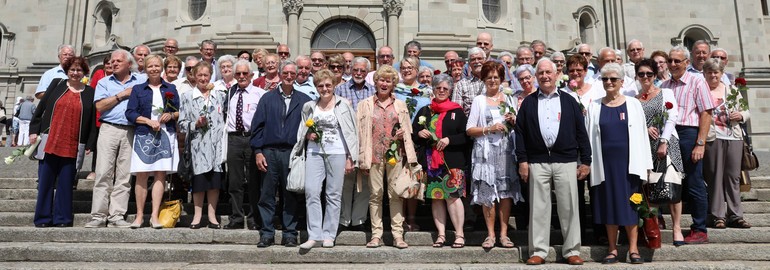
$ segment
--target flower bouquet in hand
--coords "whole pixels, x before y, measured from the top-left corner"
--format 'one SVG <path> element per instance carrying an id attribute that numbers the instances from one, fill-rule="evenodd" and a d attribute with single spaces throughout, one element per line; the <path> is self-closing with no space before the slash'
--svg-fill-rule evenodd
<path id="1" fill-rule="evenodd" d="M 741 92 L 749 90 L 749 89 L 746 85 L 746 79 L 741 77 L 735 79 L 735 87 L 731 87 L 731 91 L 729 93 L 726 97 L 726 104 L 729 110 L 736 110 L 745 111 L 749 109 L 748 102 L 746 98 L 741 99 L 739 100 L 738 98 Z"/>
<path id="2" fill-rule="evenodd" d="M 510 113 L 515 117 L 517 115 L 515 106 L 517 104 L 508 104 L 507 100 L 515 100 L 511 96 L 513 93 L 513 89 L 506 87 L 501 90 L 503 92 L 504 96 L 503 100 L 498 104 L 501 116 Z M 513 130 L 513 126 L 508 121 L 504 121 L 505 129 L 506 127 L 506 132 Z"/>
<path id="3" fill-rule="evenodd" d="M 418 124 L 422 125 L 423 126 L 425 130 L 429 132 L 431 137 L 431 146 L 435 148 L 437 143 L 439 142 L 439 140 L 436 134 L 430 130 L 427 119 L 428 118 L 424 116 L 420 116 L 418 119 Z M 447 170 L 447 172 L 452 172 L 446 163 L 446 161 L 444 158 L 443 153 L 440 153 L 442 159 L 445 166 Z M 433 117 L 431 113 L 431 115 L 431 120 Z M 430 160 L 430 158 L 427 159 Z M 439 152 L 434 152 L 437 153 Z"/>
<path id="4" fill-rule="evenodd" d="M 663 111 L 661 113 L 657 114 L 653 117 L 651 122 L 652 126 L 658 129 L 659 133 L 662 132 L 663 128 L 665 125 L 665 123 L 668 118 L 668 113 L 667 111 L 673 108 L 673 104 L 670 102 L 665 102 L 664 106 L 665 106 Z"/>
<path id="5" fill-rule="evenodd" d="M 569 80 L 568 87 L 572 92 L 574 92 L 578 99 L 579 109 L 580 107 L 581 112 L 585 113 L 586 110 L 584 105 L 582 103 L 581 96 L 576 92 L 581 89 L 579 89 L 577 81 L 573 80 Z"/>
<path id="6" fill-rule="evenodd" d="M 31 144 L 26 146 L 20 147 L 12 151 L 11 155 L 4 159 L 5 164 L 9 165 L 13 163 L 14 161 L 22 156 L 25 156 L 32 159 L 36 152 L 38 145 L 41 143 L 42 139 L 39 135 L 35 142 Z M 48 132 L 48 128 L 40 134 Z"/>
<path id="7" fill-rule="evenodd" d="M 174 97 L 174 93 L 171 92 L 167 92 L 163 94 L 164 106 L 162 107 L 153 106 L 153 110 L 159 115 L 161 115 L 166 112 L 172 113 L 178 111 L 178 109 L 174 106 L 171 103 Z M 158 136 L 159 131 L 156 131 L 155 137 L 157 138 Z"/>
<path id="8" fill-rule="evenodd" d="M 317 123 L 311 118 L 305 122 L 305 126 L 308 128 L 308 132 L 316 135 L 316 137 L 313 141 L 318 144 L 320 148 L 322 153 L 322 157 L 324 161 L 325 166 L 327 166 L 327 169 L 331 170 L 331 166 L 332 165 L 328 164 L 327 155 L 324 149 L 322 141 L 323 139 L 323 131 L 319 129 Z"/>
<path id="9" fill-rule="evenodd" d="M 399 151 L 400 140 L 396 139 L 391 140 L 388 148 L 385 153 L 385 160 L 389 166 L 395 166 L 400 159 L 401 161 L 401 157 Z M 400 128 L 400 124 L 396 123 L 393 127 L 391 132 L 391 136 L 395 137 L 397 132 Z"/>

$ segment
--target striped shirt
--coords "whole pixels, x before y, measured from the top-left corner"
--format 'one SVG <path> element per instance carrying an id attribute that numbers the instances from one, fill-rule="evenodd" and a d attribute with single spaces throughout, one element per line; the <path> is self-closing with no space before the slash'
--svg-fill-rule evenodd
<path id="1" fill-rule="evenodd" d="M 451 101 L 456 103 L 462 106 L 466 116 L 469 115 L 473 101 L 473 99 L 477 96 L 485 93 L 485 86 L 482 80 L 474 76 L 469 79 L 462 79 L 455 84 L 453 93 Z"/>
<path id="2" fill-rule="evenodd" d="M 353 110 L 357 110 L 358 103 L 363 100 L 374 95 L 376 91 L 375 87 L 371 84 L 365 82 L 361 89 L 357 89 L 353 80 L 348 81 L 339 85 L 334 89 L 334 93 L 349 100 L 352 106 Z"/>
<path id="3" fill-rule="evenodd" d="M 663 82 L 660 88 L 669 88 L 673 90 L 679 109 L 679 114 L 676 120 L 676 125 L 696 127 L 699 127 L 699 113 L 712 109 L 716 107 L 711 96 L 709 86 L 703 77 L 686 71 L 679 79 L 672 78 Z"/>

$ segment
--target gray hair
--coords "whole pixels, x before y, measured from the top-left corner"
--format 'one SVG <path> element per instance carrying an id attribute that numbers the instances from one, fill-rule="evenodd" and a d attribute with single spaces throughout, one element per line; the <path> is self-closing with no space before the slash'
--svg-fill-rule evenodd
<path id="1" fill-rule="evenodd" d="M 131 53 L 135 53 L 138 48 L 143 47 L 147 49 L 148 53 L 149 54 L 147 55 L 152 54 L 151 48 L 144 44 L 139 44 L 141 45 L 138 45 L 133 48 L 132 47 Z"/>
<path id="2" fill-rule="evenodd" d="M 138 69 L 138 64 L 137 64 L 135 59 L 131 53 L 123 49 L 118 49 L 112 52 L 113 55 L 117 53 L 122 54 L 127 61 L 129 61 L 130 65 L 130 71 L 135 73 Z"/>
<path id="3" fill-rule="evenodd" d="M 435 89 L 439 84 L 443 82 L 447 82 L 450 90 L 450 95 L 454 88 L 454 85 L 453 78 L 445 73 L 441 73 L 441 74 L 434 76 L 433 77 L 432 84 L 432 88 Z"/>
<path id="4" fill-rule="evenodd" d="M 223 55 L 218 58 L 217 62 L 218 68 L 222 69 L 221 68 L 221 66 L 223 62 L 229 62 L 234 66 L 236 59 L 234 56 L 227 54 L 228 55 Z"/>
<path id="5" fill-rule="evenodd" d="M 544 65 L 550 64 L 551 68 L 552 66 L 553 71 L 557 71 L 557 68 L 555 63 L 548 58 L 544 57 L 537 61 L 535 68 L 537 70 L 540 68 L 541 64 Z M 547 62 L 549 63 L 544 63 Z"/>
<path id="6" fill-rule="evenodd" d="M 616 73 L 621 79 L 625 76 L 624 68 L 619 65 L 621 64 L 613 63 L 609 63 L 604 65 L 601 69 L 601 75 L 603 76 L 606 74 L 612 73 Z"/>
<path id="7" fill-rule="evenodd" d="M 709 71 L 715 71 L 724 72 L 724 64 L 722 60 L 721 59 L 713 58 L 709 58 L 704 63 L 702 68 L 704 72 Z"/>
<path id="8" fill-rule="evenodd" d="M 363 57 L 355 57 L 352 62 L 352 65 L 355 65 L 361 63 L 365 63 L 367 71 L 371 70 L 371 63 L 367 58 Z"/>
<path id="9" fill-rule="evenodd" d="M 552 60 L 555 58 L 560 57 L 562 59 L 566 60 L 565 56 L 562 52 L 556 51 L 558 52 L 554 52 L 550 57 L 551 61 Z"/>
<path id="10" fill-rule="evenodd" d="M 531 48 L 534 48 L 535 46 L 542 45 L 542 46 L 547 48 L 547 47 L 544 41 L 540 40 L 533 40 L 530 45 Z"/>
<path id="11" fill-rule="evenodd" d="M 518 66 L 514 72 L 514 76 L 518 79 L 519 75 L 524 72 L 529 72 L 533 77 L 536 73 L 535 74 L 535 70 L 532 66 L 528 64 L 526 64 Z M 542 58 L 545 59 L 547 58 Z M 539 60 L 538 63 L 540 62 Z"/>
<path id="12" fill-rule="evenodd" d="M 62 50 L 66 48 L 70 49 L 73 53 L 73 55 L 75 51 L 73 47 L 74 46 L 72 46 L 68 44 L 62 44 L 57 47 L 57 54 L 61 54 Z"/>
<path id="13" fill-rule="evenodd" d="M 576 48 L 577 51 L 578 49 L 578 52 L 581 48 L 585 47 L 589 47 L 588 48 L 590 52 L 590 45 L 585 43 L 583 43 L 579 44 Z"/>
<path id="14" fill-rule="evenodd" d="M 709 51 L 711 50 L 711 46 L 707 41 L 703 40 L 698 40 L 694 42 L 692 48 L 694 48 L 698 46 L 699 45 L 700 45 L 704 44 L 708 46 Z"/>
<path id="15" fill-rule="evenodd" d="M 502 57 L 507 56 L 511 58 L 513 60 L 517 59 L 516 58 L 513 54 L 507 51 L 504 51 L 500 53 L 497 59 L 500 60 Z"/>
<path id="16" fill-rule="evenodd" d="M 298 62 L 301 60 L 305 60 L 309 61 L 313 62 L 312 61 L 309 56 L 305 55 L 298 55 L 295 59 L 295 60 L 293 61 Z"/>
<path id="17" fill-rule="evenodd" d="M 530 52 L 530 54 L 534 54 L 533 50 L 530 47 L 526 46 L 521 46 L 517 48 L 516 53 L 518 55 L 524 51 L 525 50 Z"/>
<path id="18" fill-rule="evenodd" d="M 214 41 L 210 40 L 206 39 L 208 40 L 203 40 L 200 45 L 201 49 L 204 45 L 212 45 L 215 50 L 217 49 L 217 45 Z"/>
<path id="19" fill-rule="evenodd" d="M 250 73 L 253 71 L 252 69 L 249 61 L 242 59 L 238 59 L 234 64 L 234 70 L 235 70 L 239 67 L 243 66 L 247 67 Z"/>
<path id="20" fill-rule="evenodd" d="M 690 59 L 690 51 L 685 46 L 681 45 L 677 45 L 677 46 L 672 47 L 669 52 L 669 57 L 671 54 L 671 52 L 673 52 L 677 51 L 683 53 L 685 57 L 685 59 Z"/>
<path id="21" fill-rule="evenodd" d="M 468 50 L 468 59 L 470 60 L 471 55 L 477 54 L 481 54 L 485 59 L 487 57 L 486 54 L 483 49 L 482 49 L 478 47 L 473 47 Z"/>
<path id="22" fill-rule="evenodd" d="M 714 48 L 716 49 L 712 49 L 711 52 L 712 53 L 718 51 L 724 52 L 726 54 L 724 55 L 729 55 L 729 53 L 723 48 Z"/>
<path id="23" fill-rule="evenodd" d="M 34 101 L 34 97 L 30 95 L 27 95 L 26 98 L 26 100 L 30 101 Z"/>
<path id="24" fill-rule="evenodd" d="M 600 58 L 602 54 L 603 53 L 607 51 L 611 51 L 613 53 L 617 54 L 615 50 L 615 49 L 608 47 L 604 47 L 602 48 L 597 51 L 597 54 Z"/>
<path id="25" fill-rule="evenodd" d="M 406 49 L 410 48 L 411 47 L 416 47 L 418 51 L 422 51 L 422 49 L 421 45 L 418 41 L 414 40 L 407 42 L 404 47 Z"/>
<path id="26" fill-rule="evenodd" d="M 644 48 L 644 46 L 642 42 L 640 40 L 636 39 L 634 39 L 630 40 L 627 44 L 626 50 L 627 49 L 628 51 L 628 47 L 629 48 L 631 44 L 635 43 L 639 43 L 640 47 L 643 48 Z"/>
<path id="27" fill-rule="evenodd" d="M 420 66 L 417 73 L 418 75 L 422 73 L 427 71 L 432 77 L 433 75 L 433 69 L 427 66 Z"/>
<path id="28" fill-rule="evenodd" d="M 294 70 L 296 73 L 298 69 L 297 66 L 296 62 L 290 60 L 286 60 L 286 61 L 281 62 L 279 70 L 279 74 L 282 74 L 283 72 L 284 67 L 289 65 L 293 65 L 294 66 Z"/>

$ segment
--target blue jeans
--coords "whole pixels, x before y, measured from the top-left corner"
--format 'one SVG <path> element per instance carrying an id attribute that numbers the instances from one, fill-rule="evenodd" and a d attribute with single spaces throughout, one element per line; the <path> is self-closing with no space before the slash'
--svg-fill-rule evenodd
<path id="1" fill-rule="evenodd" d="M 271 149 L 269 148 L 262 151 L 268 165 L 267 170 L 263 175 L 263 178 L 258 206 L 262 221 L 261 238 L 273 238 L 275 234 L 275 229 L 273 223 L 273 218 L 276 208 L 275 193 L 279 191 L 281 201 L 283 204 L 282 223 L 283 227 L 283 240 L 290 238 L 297 239 L 298 233 L 296 229 L 299 219 L 297 215 L 298 203 L 297 193 L 291 192 L 286 190 L 287 179 L 289 170 L 289 162 L 291 149 Z"/>
<path id="2" fill-rule="evenodd" d="M 37 199 L 34 218 L 34 224 L 66 224 L 68 225 L 73 223 L 73 195 L 72 183 L 76 176 L 76 159 L 57 156 L 52 154 L 45 154 L 44 159 L 39 162 L 39 178 Z M 56 190 L 54 195 L 54 186 Z"/>
<path id="3" fill-rule="evenodd" d="M 691 155 L 696 144 L 698 129 L 697 127 L 675 126 L 679 137 L 679 143 L 683 161 L 685 177 L 683 185 L 684 198 L 689 198 L 690 207 L 690 211 L 693 221 L 690 229 L 707 233 L 706 220 L 708 208 L 708 200 L 707 191 L 703 174 L 703 161 L 701 160 L 695 163 L 692 162 Z"/>

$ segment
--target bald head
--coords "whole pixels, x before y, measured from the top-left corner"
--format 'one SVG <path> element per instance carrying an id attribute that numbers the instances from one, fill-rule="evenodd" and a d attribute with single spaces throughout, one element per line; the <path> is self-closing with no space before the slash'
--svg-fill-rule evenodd
<path id="1" fill-rule="evenodd" d="M 493 41 L 491 34 L 490 34 L 486 32 L 482 32 L 478 34 L 476 41 L 476 46 L 482 49 L 485 53 L 488 58 L 494 46 Z"/>
<path id="2" fill-rule="evenodd" d="M 164 46 L 163 50 L 167 56 L 175 56 L 178 51 L 178 42 L 176 39 L 172 38 L 168 38 L 164 44 Z"/>
<path id="3" fill-rule="evenodd" d="M 447 51 L 444 56 L 444 60 L 447 70 L 450 70 L 452 63 L 453 63 L 459 59 L 459 55 L 454 51 Z"/>
<path id="4" fill-rule="evenodd" d="M 604 47 L 606 48 L 602 48 L 599 52 L 598 61 L 598 68 L 601 69 L 604 65 L 608 63 L 612 63 L 616 62 L 616 58 L 617 54 L 616 54 L 614 49 L 608 47 Z"/>

